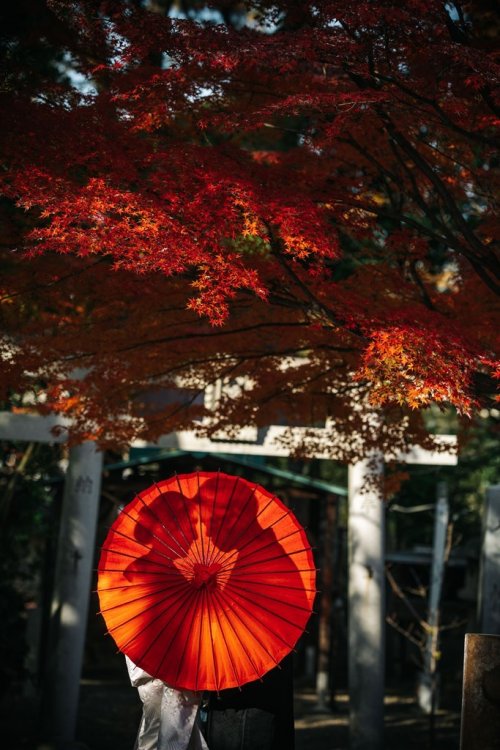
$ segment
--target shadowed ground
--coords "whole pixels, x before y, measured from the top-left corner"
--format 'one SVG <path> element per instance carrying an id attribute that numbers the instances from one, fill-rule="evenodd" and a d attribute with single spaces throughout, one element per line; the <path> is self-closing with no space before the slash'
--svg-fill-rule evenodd
<path id="1" fill-rule="evenodd" d="M 125 674 L 112 679 L 94 678 L 82 679 L 76 750 L 132 750 L 135 736 L 141 713 L 141 706 L 136 690 L 130 687 Z M 336 696 L 336 712 L 328 713 L 315 711 L 316 696 L 311 688 L 298 688 L 295 695 L 296 739 L 296 750 L 348 750 L 348 699 L 346 694 L 341 692 Z M 423 716 L 409 693 L 392 691 L 385 698 L 385 750 L 431 750 L 428 716 Z M 8 706 L 4 703 L 0 717 L 3 735 L 2 747 L 7 750 L 50 750 L 48 745 L 38 745 L 34 740 L 33 713 L 16 703 Z M 458 710 L 441 709 L 436 716 L 434 745 L 432 750 L 454 750 L 458 747 L 460 718 Z"/>
<path id="2" fill-rule="evenodd" d="M 88 680 L 82 684 L 79 738 L 92 750 L 132 750 L 133 742 L 141 711 L 140 704 L 134 690 L 120 681 L 109 683 Z M 296 720 L 296 750 L 348 750 L 348 699 L 346 693 L 340 693 L 337 697 L 336 711 L 332 713 L 319 713 L 315 711 L 316 696 L 311 689 L 297 689 L 296 694 L 295 712 Z M 429 718 L 422 715 L 411 696 L 391 692 L 385 699 L 386 750 L 425 750 L 430 747 Z M 458 711 L 440 710 L 436 718 L 434 748 L 438 750 L 457 750 L 460 718 Z"/>

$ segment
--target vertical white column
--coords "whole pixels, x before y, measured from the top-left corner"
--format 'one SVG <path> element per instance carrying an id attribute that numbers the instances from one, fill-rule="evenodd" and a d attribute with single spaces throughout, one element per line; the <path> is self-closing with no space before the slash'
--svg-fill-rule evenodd
<path id="1" fill-rule="evenodd" d="M 325 500 L 325 509 L 322 527 L 323 550 L 321 568 L 321 582 L 320 587 L 322 592 L 319 599 L 318 642 L 318 658 L 316 680 L 316 691 L 317 701 L 315 711 L 330 711 L 331 688 L 329 674 L 331 642 L 332 602 L 332 591 L 334 579 L 333 560 L 334 556 L 335 536 L 337 521 L 337 503 L 334 495 L 328 495 Z"/>
<path id="2" fill-rule="evenodd" d="M 484 513 L 483 536 L 480 576 L 480 593 L 478 605 L 478 619 L 481 632 L 485 634 L 500 635 L 500 484 L 488 488 L 486 495 L 486 504 Z"/>
<path id="3" fill-rule="evenodd" d="M 367 459 L 349 467 L 348 482 L 349 497 L 348 538 L 349 579 L 348 586 L 349 608 L 349 647 L 348 664 L 350 707 L 350 750 L 383 750 L 385 630 L 385 507 L 380 492 L 374 488 L 364 491 L 364 484 L 368 472 L 373 466 L 380 477 L 383 471 L 383 459 L 377 454 Z"/>
<path id="4" fill-rule="evenodd" d="M 429 629 L 427 635 L 424 656 L 424 669 L 419 681 L 418 692 L 418 702 L 423 711 L 428 714 L 435 713 L 437 695 L 436 674 L 436 663 L 439 640 L 439 629 L 440 607 L 442 587 L 445 565 L 445 558 L 449 517 L 448 488 L 446 482 L 439 482 L 437 488 L 437 498 L 434 523 L 433 550 L 429 590 L 428 621 Z"/>
<path id="5" fill-rule="evenodd" d="M 79 698 L 79 687 L 84 648 L 93 562 L 102 468 L 102 453 L 97 450 L 93 442 L 87 442 L 70 449 L 69 464 L 65 481 L 63 504 L 57 556 L 51 614 L 48 674 L 48 731 L 59 748 L 71 747 L 74 740 Z"/>

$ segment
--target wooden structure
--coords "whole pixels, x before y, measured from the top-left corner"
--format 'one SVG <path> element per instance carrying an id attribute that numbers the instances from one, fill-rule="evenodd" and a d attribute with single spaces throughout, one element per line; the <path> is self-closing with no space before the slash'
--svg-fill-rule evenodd
<path id="1" fill-rule="evenodd" d="M 497 750 L 500 746 L 500 635 L 467 634 L 465 638 L 464 670 L 460 750 Z"/>

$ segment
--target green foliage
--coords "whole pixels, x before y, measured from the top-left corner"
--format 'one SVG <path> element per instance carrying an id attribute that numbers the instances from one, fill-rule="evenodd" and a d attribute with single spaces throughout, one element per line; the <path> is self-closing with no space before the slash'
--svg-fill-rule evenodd
<path id="1" fill-rule="evenodd" d="M 60 472 L 57 464 L 58 450 L 49 445 L 2 443 L 0 455 L 0 515 L 1 519 L 0 542 L 0 677 L 1 690 L 11 689 L 16 680 L 25 675 L 25 659 L 27 651 L 26 634 L 26 622 L 28 608 L 40 603 L 43 565 L 48 541 L 56 524 L 52 524 L 54 508 L 53 492 L 47 480 Z"/>
<path id="2" fill-rule="evenodd" d="M 432 545 L 434 514 L 432 510 L 408 514 L 391 513 L 390 508 L 393 504 L 409 507 L 435 503 L 437 482 L 444 481 L 448 482 L 451 519 L 453 523 L 453 545 L 474 544 L 479 549 L 485 492 L 488 486 L 500 482 L 500 455 L 498 450 L 500 429 L 500 413 L 494 409 L 482 411 L 466 428 L 466 433 L 462 438 L 457 467 L 405 466 L 408 478 L 396 495 L 389 500 L 389 534 L 391 547 L 407 550 L 416 544 Z M 439 432 L 451 431 L 456 420 L 452 414 L 443 414 L 441 422 L 436 418 L 433 425 Z"/>

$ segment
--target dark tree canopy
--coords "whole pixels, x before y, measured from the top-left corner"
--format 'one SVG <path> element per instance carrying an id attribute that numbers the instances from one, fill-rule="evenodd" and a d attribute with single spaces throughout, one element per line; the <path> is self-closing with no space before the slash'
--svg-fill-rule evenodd
<path id="1" fill-rule="evenodd" d="M 499 64 L 494 11 L 485 3 L 447 3 L 436 0 L 344 2 L 158 3 L 40 0 L 4 6 L 0 35 L 2 82 L 2 382 L 4 400 L 71 415 L 76 438 L 91 435 L 107 445 L 196 425 L 209 432 L 283 420 L 312 425 L 331 419 L 330 454 L 349 459 L 376 445 L 395 450 L 424 437 L 422 410 L 435 403 L 467 415 L 494 402 L 498 351 L 500 270 L 495 198 L 498 194 L 497 151 Z M 198 397 L 205 387 L 220 382 L 233 384 L 208 408 Z M 363 414 L 373 407 L 381 409 L 382 427 L 371 428 Z"/>

